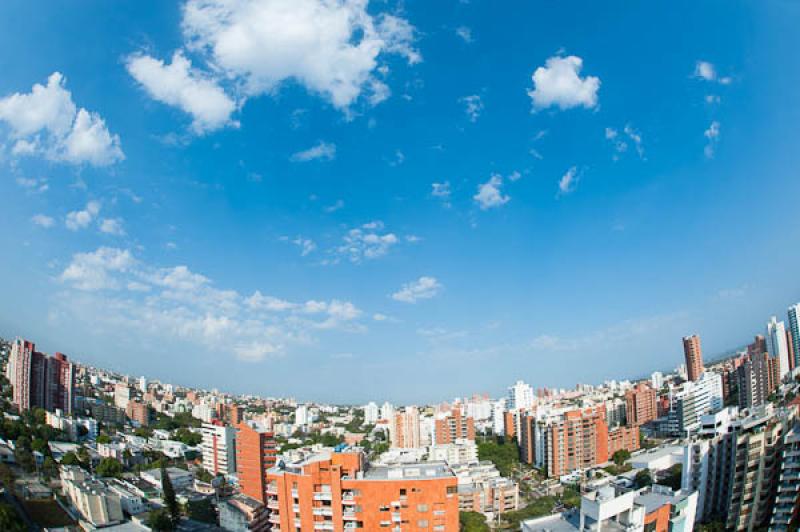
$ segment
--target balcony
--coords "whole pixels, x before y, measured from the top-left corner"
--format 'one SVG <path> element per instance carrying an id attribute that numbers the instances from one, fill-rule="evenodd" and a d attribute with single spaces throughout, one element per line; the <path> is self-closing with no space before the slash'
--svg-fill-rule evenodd
<path id="1" fill-rule="evenodd" d="M 274 499 L 270 499 L 267 503 L 267 507 L 271 510 L 278 510 L 279 508 L 279 504 L 278 500 Z"/>
<path id="2" fill-rule="evenodd" d="M 342 499 L 342 504 L 349 504 L 351 505 L 356 503 L 355 496 L 351 494 L 343 494 Z"/>
<path id="3" fill-rule="evenodd" d="M 278 489 L 276 485 L 268 485 L 266 491 L 267 495 L 278 495 Z"/>
<path id="4" fill-rule="evenodd" d="M 331 507 L 314 507 L 312 510 L 313 515 L 318 516 L 332 516 L 333 512 Z"/>
<path id="5" fill-rule="evenodd" d="M 358 524 L 354 522 L 349 522 L 344 524 L 344 529 L 347 530 L 353 530 L 358 528 Z"/>
<path id="6" fill-rule="evenodd" d="M 358 515 L 354 512 L 350 511 L 347 511 L 343 513 L 343 520 L 349 521 L 356 520 Z"/>
<path id="7" fill-rule="evenodd" d="M 317 530 L 334 530 L 334 526 L 333 522 L 329 521 L 315 521 L 314 524 L 314 529 Z"/>
<path id="8" fill-rule="evenodd" d="M 316 501 L 331 501 L 332 499 L 332 493 L 328 492 L 317 492 L 313 493 L 313 499 Z"/>
<path id="9" fill-rule="evenodd" d="M 273 524 L 280 524 L 280 515 L 277 513 L 271 513 L 269 516 L 268 521 Z"/>
<path id="10" fill-rule="evenodd" d="M 298 490 L 296 489 L 292 489 L 291 492 L 291 496 L 294 498 L 298 498 L 299 496 Z"/>

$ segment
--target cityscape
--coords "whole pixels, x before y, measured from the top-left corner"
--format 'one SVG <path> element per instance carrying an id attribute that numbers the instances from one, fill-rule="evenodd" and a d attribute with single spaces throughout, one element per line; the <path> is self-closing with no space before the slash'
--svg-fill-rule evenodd
<path id="1" fill-rule="evenodd" d="M 504 398 L 479 393 L 431 405 L 398 405 L 371 401 L 363 405 L 338 405 L 230 394 L 217 390 L 193 389 L 80 364 L 62 353 L 42 354 L 30 340 L 19 338 L 1 344 L 4 366 L 1 482 L 16 502 L 3 508 L 4 530 L 24 529 L 28 526 L 114 530 L 471 530 L 567 531 L 572 530 L 796 530 L 800 510 L 800 303 L 789 307 L 786 321 L 774 316 L 746 348 L 720 360 L 705 363 L 699 335 L 683 337 L 684 360 L 671 372 L 656 371 L 642 381 L 619 380 L 565 389 L 534 388 L 521 380 L 510 385 Z M 17 507 L 25 521 L 13 520 Z"/>
<path id="2" fill-rule="evenodd" d="M 0 15 L 0 532 L 787 532 L 800 530 L 800 280 L 799 178 L 800 1 L 432 0 L 2 0 Z"/>

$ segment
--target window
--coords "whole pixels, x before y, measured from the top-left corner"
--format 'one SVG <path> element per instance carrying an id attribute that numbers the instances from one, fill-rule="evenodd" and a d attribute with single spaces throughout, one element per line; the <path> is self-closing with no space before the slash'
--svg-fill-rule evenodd
<path id="1" fill-rule="evenodd" d="M 417 507 L 417 511 L 420 512 L 427 512 L 428 510 L 428 505 L 426 504 L 418 504 Z"/>
<path id="2" fill-rule="evenodd" d="M 400 491 L 400 497 L 403 497 L 407 495 L 407 490 L 405 488 L 401 488 Z"/>
<path id="3" fill-rule="evenodd" d="M 428 520 L 418 520 L 417 524 L 418 528 L 428 528 Z"/>

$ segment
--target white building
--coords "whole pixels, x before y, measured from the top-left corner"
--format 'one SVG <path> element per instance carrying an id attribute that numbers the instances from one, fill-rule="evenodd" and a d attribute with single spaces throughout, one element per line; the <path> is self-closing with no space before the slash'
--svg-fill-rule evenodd
<path id="1" fill-rule="evenodd" d="M 363 407 L 364 413 L 364 420 L 365 424 L 370 425 L 374 425 L 380 417 L 380 413 L 378 405 L 374 402 L 370 402 Z"/>
<path id="2" fill-rule="evenodd" d="M 650 381 L 652 387 L 657 391 L 661 389 L 664 383 L 664 378 L 663 373 L 656 371 L 651 374 Z"/>
<path id="3" fill-rule="evenodd" d="M 532 387 L 522 381 L 517 381 L 515 384 L 508 388 L 508 409 L 512 411 L 514 410 L 527 409 L 534 405 L 534 393 Z"/>
<path id="4" fill-rule="evenodd" d="M 121 502 L 119 495 L 107 487 L 103 482 L 88 474 L 77 466 L 62 466 L 60 474 L 62 489 L 67 498 L 83 519 L 93 526 L 98 528 L 115 524 L 122 522 L 124 518 Z"/>
<path id="5" fill-rule="evenodd" d="M 121 409 L 126 409 L 130 400 L 130 388 L 124 383 L 117 383 L 115 386 L 114 400 L 115 406 Z"/>
<path id="6" fill-rule="evenodd" d="M 494 402 L 492 416 L 492 427 L 495 435 L 504 435 L 505 431 L 505 423 L 506 401 L 504 398 Z"/>
<path id="7" fill-rule="evenodd" d="M 477 444 L 471 440 L 457 439 L 455 443 L 449 444 L 431 446 L 428 455 L 428 459 L 432 461 L 442 461 L 446 462 L 451 466 L 459 464 L 464 464 L 478 461 L 478 457 Z"/>
<path id="8" fill-rule="evenodd" d="M 780 378 L 782 379 L 790 372 L 789 353 L 785 325 L 783 321 L 777 321 L 777 317 L 773 316 L 767 325 L 765 338 L 769 355 L 774 358 L 778 359 L 779 365 Z"/>
<path id="9" fill-rule="evenodd" d="M 393 405 L 389 402 L 385 402 L 381 407 L 380 412 L 380 418 L 385 420 L 389 420 L 390 422 L 394 420 L 395 413 L 395 409 Z"/>
<path id="10" fill-rule="evenodd" d="M 307 426 L 310 422 L 309 410 L 307 405 L 298 405 L 295 411 L 295 425 L 301 427 Z"/>
<path id="11" fill-rule="evenodd" d="M 220 424 L 204 423 L 202 426 L 202 447 L 203 467 L 213 475 L 221 474 L 226 476 L 236 474 L 236 466 L 235 438 L 236 432 L 234 428 Z"/>

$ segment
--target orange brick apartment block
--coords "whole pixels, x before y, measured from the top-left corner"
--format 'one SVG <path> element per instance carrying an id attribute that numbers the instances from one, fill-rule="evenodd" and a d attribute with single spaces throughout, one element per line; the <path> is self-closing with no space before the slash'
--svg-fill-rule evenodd
<path id="1" fill-rule="evenodd" d="M 656 390 L 647 384 L 643 383 L 639 383 L 632 389 L 627 391 L 625 395 L 627 425 L 637 427 L 654 420 L 658 417 Z"/>
<path id="2" fill-rule="evenodd" d="M 454 408 L 448 416 L 440 419 L 436 419 L 435 426 L 436 444 L 441 445 L 455 443 L 457 439 L 462 439 L 475 440 L 475 434 L 474 419 L 471 417 L 462 416 L 461 412 L 459 408 Z"/>
<path id="3" fill-rule="evenodd" d="M 391 466 L 366 467 L 363 452 L 320 452 L 293 463 L 280 462 L 268 472 L 267 503 L 273 532 L 295 532 L 320 530 L 342 532 L 347 530 L 457 532 L 459 528 L 457 478 L 443 462 L 432 462 Z"/>
<path id="4" fill-rule="evenodd" d="M 256 425 L 242 422 L 237 426 L 236 443 L 236 454 L 238 478 L 241 492 L 250 497 L 266 505 L 267 471 L 276 464 L 277 448 L 273 433 L 265 430 Z"/>

